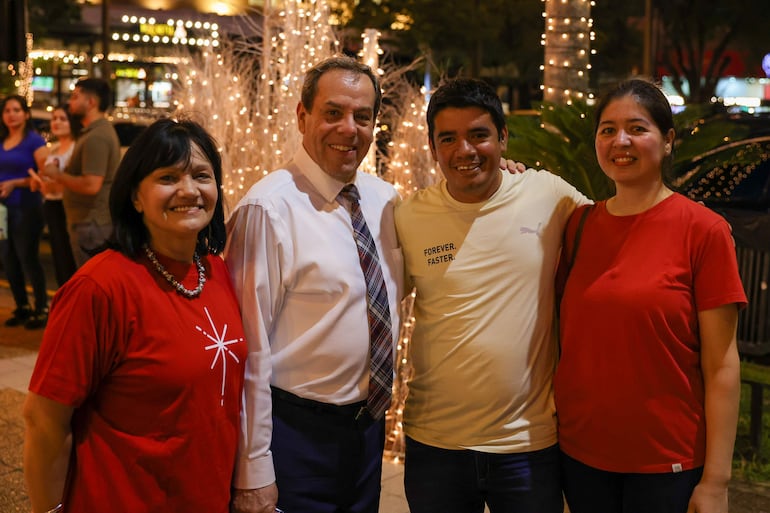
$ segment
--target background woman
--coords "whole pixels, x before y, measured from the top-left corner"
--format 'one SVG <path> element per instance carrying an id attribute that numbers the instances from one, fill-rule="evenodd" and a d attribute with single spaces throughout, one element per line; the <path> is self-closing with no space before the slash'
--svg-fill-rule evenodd
<path id="1" fill-rule="evenodd" d="M 567 229 L 565 253 L 570 255 L 582 210 L 589 209 L 561 305 L 562 353 L 554 382 L 564 473 L 565 494 L 571 513 L 596 512 L 727 512 L 727 491 L 737 422 L 740 384 L 736 332 L 738 308 L 746 304 L 728 224 L 717 214 L 666 187 L 662 177 L 670 163 L 675 134 L 670 104 L 658 88 L 647 81 L 635 79 L 618 84 L 597 104 L 595 146 L 602 171 L 615 182 L 617 195 L 592 207 L 582 207 L 573 214 Z"/>
<path id="2" fill-rule="evenodd" d="M 56 279 L 59 286 L 63 285 L 75 272 L 76 266 L 67 231 L 66 215 L 63 205 L 63 186 L 57 182 L 41 176 L 30 169 L 30 175 L 33 179 L 31 183 L 32 190 L 40 189 L 44 196 L 43 209 L 44 218 L 47 225 Z M 69 161 L 82 125 L 70 115 L 66 106 L 60 106 L 53 109 L 50 125 L 50 130 L 55 140 L 45 161 L 45 166 L 54 166 L 57 172 L 63 171 Z"/>
<path id="3" fill-rule="evenodd" d="M 47 294 L 44 271 L 39 256 L 39 247 L 43 229 L 42 200 L 40 193 L 30 190 L 29 169 L 39 169 L 43 164 L 48 151 L 41 135 L 34 131 L 31 119 L 31 111 L 23 96 L 11 95 L 0 101 L 2 120 L 0 127 L 0 138 L 2 142 L 0 149 L 0 200 L 7 209 L 7 238 L 0 242 L 0 253 L 5 271 L 14 299 L 16 307 L 11 317 L 4 322 L 6 326 L 24 326 L 29 329 L 44 328 L 47 318 Z M 34 310 L 30 308 L 26 288 L 26 280 L 31 281 L 34 297 Z"/>
<path id="4" fill-rule="evenodd" d="M 56 293 L 23 412 L 26 423 L 24 467 L 33 513 L 47 512 L 61 502 L 63 512 L 93 511 L 94 505 L 123 513 L 185 511 L 227 513 L 235 458 L 246 347 L 238 306 L 223 260 L 216 256 L 223 250 L 226 238 L 221 190 L 221 161 L 213 140 L 197 123 L 164 119 L 153 123 L 135 140 L 119 166 L 110 194 L 110 211 L 114 224 L 113 247 L 93 257 Z"/>

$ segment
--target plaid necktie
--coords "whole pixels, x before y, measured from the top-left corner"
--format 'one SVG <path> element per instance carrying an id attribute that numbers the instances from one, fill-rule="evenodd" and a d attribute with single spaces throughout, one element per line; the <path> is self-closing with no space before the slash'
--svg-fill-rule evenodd
<path id="1" fill-rule="evenodd" d="M 352 224 L 361 267 L 365 278 L 367 290 L 367 311 L 370 339 L 370 370 L 369 393 L 367 401 L 367 408 L 374 419 L 381 418 L 390 404 L 393 379 L 392 330 L 387 293 L 376 247 L 359 205 L 360 194 L 354 184 L 347 184 L 338 195 L 350 201 Z"/>

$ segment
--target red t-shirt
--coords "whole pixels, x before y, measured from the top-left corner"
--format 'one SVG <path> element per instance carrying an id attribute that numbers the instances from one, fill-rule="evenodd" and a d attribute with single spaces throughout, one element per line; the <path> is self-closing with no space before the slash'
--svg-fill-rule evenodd
<path id="1" fill-rule="evenodd" d="M 74 451 L 64 499 L 64 512 L 108 511 L 130 513 L 184 511 L 227 513 L 238 435 L 241 391 L 247 351 L 238 307 L 224 262 L 218 257 L 204 258 L 208 277 L 200 297 L 190 300 L 177 293 L 143 256 L 136 262 L 115 251 L 106 251 L 89 260 L 56 294 L 30 385 L 30 391 L 75 408 L 72 422 Z M 183 283 L 188 289 L 197 286 L 198 274 L 195 265 L 177 263 L 158 254 L 159 261 L 175 276 L 185 275 Z"/>
<path id="2" fill-rule="evenodd" d="M 554 386 L 561 450 L 591 467 L 616 472 L 650 473 L 692 469 L 703 465 L 705 456 L 704 386 L 700 366 L 700 345 L 697 313 L 731 303 L 745 305 L 746 299 L 737 269 L 734 245 L 727 222 L 718 215 L 676 193 L 649 210 L 635 216 L 610 216 L 603 202 L 597 204 L 587 218 L 561 306 L 561 358 L 556 371 Z M 573 237 L 581 210 L 575 211 L 568 225 L 568 242 Z"/>

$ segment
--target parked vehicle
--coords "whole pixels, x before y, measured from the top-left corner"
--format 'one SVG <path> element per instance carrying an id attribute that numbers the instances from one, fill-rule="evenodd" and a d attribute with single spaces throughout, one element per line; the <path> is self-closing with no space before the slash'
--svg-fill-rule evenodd
<path id="1" fill-rule="evenodd" d="M 770 282 L 770 116 L 754 116 L 740 115 L 721 119 L 718 123 L 736 123 L 735 129 L 744 136 L 736 139 L 734 131 L 717 146 L 677 166 L 672 184 L 674 188 L 691 198 L 704 204 L 724 216 L 731 225 L 736 244 L 739 268 L 749 302 L 748 307 L 739 313 L 738 344 L 742 355 L 766 360 L 770 359 L 770 300 L 768 286 Z"/>

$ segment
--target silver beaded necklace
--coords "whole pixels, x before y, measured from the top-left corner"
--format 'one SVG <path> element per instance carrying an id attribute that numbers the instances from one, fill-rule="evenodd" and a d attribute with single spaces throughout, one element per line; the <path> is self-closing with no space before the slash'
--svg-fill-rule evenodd
<path id="1" fill-rule="evenodd" d="M 158 260 L 154 252 L 150 248 L 146 243 L 143 247 L 148 258 L 155 268 L 175 289 L 181 295 L 188 298 L 194 298 L 200 295 L 206 281 L 205 268 L 196 250 L 193 256 L 193 259 L 198 271 L 198 284 L 196 288 L 191 290 L 184 287 L 184 285 L 175 279 Z"/>

